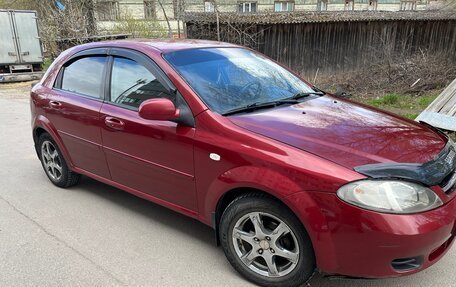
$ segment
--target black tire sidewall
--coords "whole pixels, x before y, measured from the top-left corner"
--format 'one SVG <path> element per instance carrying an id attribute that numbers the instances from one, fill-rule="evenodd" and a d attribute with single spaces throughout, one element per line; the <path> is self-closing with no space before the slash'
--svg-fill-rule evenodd
<path id="1" fill-rule="evenodd" d="M 260 196 L 247 196 L 234 201 L 228 206 L 222 216 L 219 227 L 221 244 L 227 258 L 234 268 L 247 279 L 262 286 L 300 286 L 306 282 L 312 275 L 315 269 L 315 257 L 312 245 L 309 236 L 299 220 L 286 206 L 271 198 Z M 296 237 L 299 245 L 300 255 L 298 263 L 294 270 L 282 277 L 274 278 L 269 278 L 256 273 L 243 264 L 237 255 L 232 242 L 232 234 L 235 223 L 244 215 L 251 212 L 264 212 L 275 216 L 286 223 L 289 226 Z"/>

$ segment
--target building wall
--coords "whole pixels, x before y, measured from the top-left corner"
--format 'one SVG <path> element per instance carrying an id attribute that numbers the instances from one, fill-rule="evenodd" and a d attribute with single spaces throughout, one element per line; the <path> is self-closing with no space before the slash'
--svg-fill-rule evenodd
<path id="1" fill-rule="evenodd" d="M 157 0 L 155 0 L 155 8 L 156 20 L 160 23 L 164 30 L 168 30 L 168 25 L 165 19 L 165 13 L 173 31 L 176 32 L 178 27 L 183 28 L 183 21 L 178 21 L 179 15 L 175 15 L 174 6 L 177 1 L 183 5 L 185 12 L 205 12 L 205 0 L 164 0 L 160 0 L 166 13 L 164 12 Z M 111 30 L 115 23 L 122 18 L 145 19 L 145 10 L 144 1 L 140 0 L 119 0 L 115 1 L 105 0 L 98 0 L 97 3 L 104 2 L 114 2 L 118 3 L 119 16 L 119 20 L 97 20 L 99 30 Z M 217 6 L 219 12 L 238 12 L 238 3 L 245 2 L 253 2 L 257 3 L 257 12 L 273 12 L 275 0 L 216 0 Z M 342 11 L 346 9 L 346 0 L 291 0 L 294 4 L 294 11 L 318 11 L 319 1 L 327 1 L 327 11 Z M 377 0 L 377 11 L 399 11 L 401 8 L 401 0 Z M 371 10 L 369 6 L 369 0 L 354 0 L 354 10 Z M 430 0 L 416 0 L 416 10 L 425 10 Z"/>
<path id="2" fill-rule="evenodd" d="M 116 20 L 98 20 L 97 23 L 98 29 L 104 31 L 108 31 L 113 29 L 117 22 L 123 19 L 131 19 L 142 20 L 146 21 L 150 19 L 145 19 L 145 6 L 144 1 L 138 0 L 128 0 L 108 1 L 98 0 L 97 3 L 104 2 L 117 2 L 118 4 L 119 18 Z M 176 19 L 176 15 L 174 15 L 174 11 L 173 0 L 160 0 L 163 6 L 163 10 L 157 1 L 155 1 L 155 9 L 156 19 L 151 19 L 158 22 L 162 27 L 164 31 L 168 31 L 168 24 L 165 17 L 167 17 L 172 30 L 175 32 L 178 30 L 178 24 L 180 25 L 180 29 L 183 29 L 183 25 L 182 21 L 178 22 Z"/>

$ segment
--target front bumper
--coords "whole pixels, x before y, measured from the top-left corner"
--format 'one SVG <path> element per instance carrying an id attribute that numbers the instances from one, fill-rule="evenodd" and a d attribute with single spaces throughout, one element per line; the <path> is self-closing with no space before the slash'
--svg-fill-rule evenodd
<path id="1" fill-rule="evenodd" d="M 286 198 L 306 227 L 312 240 L 317 260 L 317 266 L 321 272 L 333 275 L 341 275 L 354 277 L 373 278 L 393 277 L 415 273 L 427 268 L 439 260 L 449 249 L 454 242 L 456 231 L 456 199 L 454 198 L 439 208 L 421 214 L 404 215 L 384 214 L 359 208 L 348 204 L 340 200 L 335 194 L 319 192 L 301 192 Z"/>

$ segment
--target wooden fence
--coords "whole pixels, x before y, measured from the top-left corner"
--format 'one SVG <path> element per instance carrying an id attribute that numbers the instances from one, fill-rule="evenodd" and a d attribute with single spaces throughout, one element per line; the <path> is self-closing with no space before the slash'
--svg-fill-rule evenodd
<path id="1" fill-rule="evenodd" d="M 309 16 L 297 15 L 293 20 L 293 15 L 283 18 L 276 18 L 258 15 L 249 17 L 244 16 L 236 18 L 221 14 L 217 17 L 210 15 L 187 15 L 186 20 L 187 34 L 188 38 L 217 40 L 218 36 L 223 41 L 249 46 L 290 67 L 308 76 L 313 75 L 317 70 L 321 73 L 348 72 L 385 56 L 396 55 L 406 56 L 417 51 L 428 51 L 448 58 L 448 61 L 456 61 L 456 15 L 446 14 L 407 13 L 397 12 L 384 14 L 379 12 L 361 14 L 361 12 L 351 14 L 346 12 L 337 14 L 325 14 L 319 21 L 317 12 Z M 220 30 L 217 30 L 217 18 L 218 18 Z M 336 15 L 343 15 L 342 19 Z"/>

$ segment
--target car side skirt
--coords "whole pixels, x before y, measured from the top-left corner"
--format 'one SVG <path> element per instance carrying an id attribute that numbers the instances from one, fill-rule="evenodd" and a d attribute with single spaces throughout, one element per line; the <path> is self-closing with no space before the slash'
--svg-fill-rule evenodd
<path id="1" fill-rule="evenodd" d="M 85 170 L 75 167 L 73 167 L 72 170 L 77 173 L 84 175 L 101 182 L 107 184 L 125 191 L 136 196 L 147 200 L 163 206 L 180 213 L 193 218 L 198 219 L 198 212 L 194 211 L 158 198 L 137 190 L 124 185 L 120 184 L 108 179 L 89 172 Z"/>

